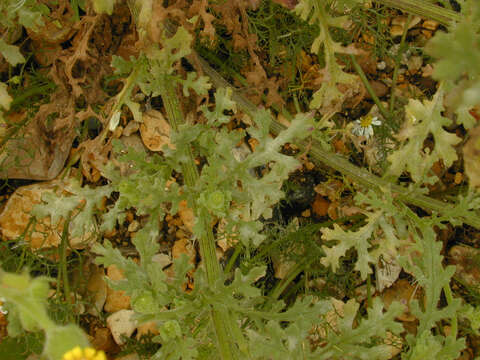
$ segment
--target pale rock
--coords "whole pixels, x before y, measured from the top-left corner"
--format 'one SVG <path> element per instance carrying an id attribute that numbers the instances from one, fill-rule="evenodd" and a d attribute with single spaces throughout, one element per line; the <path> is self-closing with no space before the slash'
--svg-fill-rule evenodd
<path id="1" fill-rule="evenodd" d="M 119 310 L 108 317 L 106 321 L 107 325 L 111 332 L 115 342 L 119 345 L 123 345 L 125 341 L 121 338 L 124 336 L 128 338 L 131 336 L 137 327 L 137 323 L 134 319 L 134 310 Z"/>
<path id="2" fill-rule="evenodd" d="M 130 297 L 122 290 L 114 290 L 107 286 L 107 295 L 104 310 L 108 312 L 116 312 L 120 310 L 126 309 L 130 309 Z M 113 281 L 125 279 L 123 273 L 118 267 L 114 265 L 110 265 L 107 269 L 107 277 Z"/>
<path id="3" fill-rule="evenodd" d="M 423 58 L 420 56 L 412 56 L 408 59 L 407 63 L 408 69 L 411 74 L 414 74 L 422 67 L 423 63 Z"/>
<path id="4" fill-rule="evenodd" d="M 433 74 L 434 69 L 433 68 L 431 64 L 428 64 L 423 67 L 422 68 L 422 77 L 431 77 Z"/>
<path id="5" fill-rule="evenodd" d="M 43 194 L 54 192 L 60 196 L 67 183 L 55 180 L 49 182 L 34 184 L 18 188 L 9 198 L 6 205 L 0 215 L 0 228 L 4 239 L 9 240 L 15 240 L 21 238 L 30 244 L 31 248 L 35 250 L 43 248 L 56 247 L 60 244 L 62 231 L 64 226 L 64 221 L 62 218 L 56 225 L 52 225 L 50 217 L 46 217 L 42 219 L 38 219 L 33 229 L 30 227 L 27 232 L 27 226 L 32 226 L 32 211 L 35 205 L 41 204 Z M 85 247 L 90 238 L 92 238 L 91 233 L 87 233 L 81 237 L 69 237 L 69 243 L 71 247 L 77 249 Z"/>
<path id="6" fill-rule="evenodd" d="M 390 34 L 395 37 L 398 36 L 402 36 L 408 17 L 401 15 L 403 16 L 398 16 L 392 19 L 392 24 L 391 22 L 392 27 L 390 29 Z M 416 16 L 412 18 L 411 17 L 411 21 L 408 24 L 408 29 L 410 29 L 420 23 L 421 19 L 420 17 Z"/>
<path id="7" fill-rule="evenodd" d="M 377 63 L 377 69 L 380 70 L 386 70 L 384 69 L 388 66 L 387 65 L 385 61 L 381 61 Z"/>
<path id="8" fill-rule="evenodd" d="M 140 228 L 140 224 L 138 220 L 133 220 L 129 225 L 127 230 L 129 231 L 127 232 L 135 232 Z"/>

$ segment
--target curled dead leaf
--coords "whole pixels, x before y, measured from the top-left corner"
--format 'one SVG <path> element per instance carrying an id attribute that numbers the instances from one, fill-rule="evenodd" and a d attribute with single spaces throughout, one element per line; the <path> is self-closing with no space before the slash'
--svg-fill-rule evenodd
<path id="1" fill-rule="evenodd" d="M 92 296 L 92 305 L 90 309 L 88 309 L 88 313 L 95 316 L 99 315 L 103 308 L 106 300 L 107 294 L 107 285 L 104 279 L 104 269 L 100 267 L 95 266 L 92 271 L 90 277 L 88 281 L 87 288 L 88 295 Z"/>
<path id="2" fill-rule="evenodd" d="M 8 119 L 10 123 L 15 124 L 18 128 L 5 143 L 2 153 L 0 177 L 14 179 L 51 180 L 55 178 L 63 168 L 70 151 L 75 134 L 74 99 L 68 92 L 59 89 L 51 96 L 56 98 L 56 102 L 42 104 L 34 118 L 29 121 L 26 112 L 11 114 Z"/>
<path id="3" fill-rule="evenodd" d="M 405 311 L 397 318 L 400 320 L 406 322 L 412 322 L 417 319 L 410 313 L 409 308 L 410 301 L 415 298 L 415 299 L 419 299 L 421 295 L 421 289 L 416 286 L 411 285 L 406 279 L 400 279 L 391 287 L 386 290 L 382 295 L 384 305 L 387 310 L 393 301 L 397 301 L 406 306 Z"/>
<path id="4" fill-rule="evenodd" d="M 140 126 L 140 132 L 143 142 L 148 149 L 152 151 L 161 151 L 164 146 L 165 145 L 174 150 L 174 145 L 170 141 L 170 136 L 171 128 L 167 121 L 164 118 L 161 112 L 155 110 L 151 110 L 143 113 L 143 122 Z"/>

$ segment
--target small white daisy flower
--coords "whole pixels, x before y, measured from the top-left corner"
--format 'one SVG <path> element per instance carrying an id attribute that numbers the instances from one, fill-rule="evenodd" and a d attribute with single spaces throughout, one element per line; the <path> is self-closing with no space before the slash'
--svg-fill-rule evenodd
<path id="1" fill-rule="evenodd" d="M 366 115 L 366 116 L 354 121 L 354 126 L 352 130 L 352 133 L 357 136 L 363 136 L 367 138 L 372 137 L 374 133 L 372 125 L 378 126 L 381 125 L 381 121 L 376 117 L 371 116 L 373 115 Z"/>
<path id="2" fill-rule="evenodd" d="M 8 311 L 3 308 L 3 306 L 6 300 L 4 298 L 0 297 L 0 313 L 4 314 L 4 315 L 8 313 Z"/>

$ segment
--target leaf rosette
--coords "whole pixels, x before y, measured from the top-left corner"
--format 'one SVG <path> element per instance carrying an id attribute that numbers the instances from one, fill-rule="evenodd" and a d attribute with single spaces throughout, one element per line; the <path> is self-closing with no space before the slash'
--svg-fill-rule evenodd
<path id="1" fill-rule="evenodd" d="M 145 314 L 153 314 L 159 311 L 158 304 L 154 296 L 151 292 L 147 291 L 143 291 L 137 296 L 132 299 L 132 309 L 138 313 Z"/>
<path id="2" fill-rule="evenodd" d="M 220 217 L 224 217 L 227 215 L 227 211 L 230 207 L 230 203 L 232 198 L 231 192 L 219 190 L 211 191 L 208 190 L 201 193 L 198 200 L 199 205 L 203 206 L 205 208 L 214 215 Z"/>

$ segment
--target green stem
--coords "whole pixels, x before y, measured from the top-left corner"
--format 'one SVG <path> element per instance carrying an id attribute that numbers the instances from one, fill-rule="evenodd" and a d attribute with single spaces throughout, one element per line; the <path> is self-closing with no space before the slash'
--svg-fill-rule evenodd
<path id="1" fill-rule="evenodd" d="M 384 119 L 386 119 L 386 120 L 391 118 L 391 114 L 387 111 L 373 90 L 365 74 L 355 59 L 354 55 L 350 55 L 350 58 L 355 69 L 365 87 L 367 91 L 370 95 L 377 106 L 380 112 Z"/>
<path id="2" fill-rule="evenodd" d="M 392 79 L 391 92 L 389 108 L 390 113 L 393 113 L 394 109 L 395 101 L 395 93 L 398 77 L 398 73 L 400 65 L 403 49 L 405 42 L 409 24 L 410 24 L 413 15 L 409 15 L 405 24 L 402 35 L 401 40 L 395 60 L 395 65 Z"/>
<path id="3" fill-rule="evenodd" d="M 204 236 L 200 240 L 200 245 L 202 258 L 205 263 L 207 278 L 209 285 L 213 286 L 220 277 L 220 266 L 216 258 L 215 245 L 215 241 L 212 229 L 204 220 L 203 223 Z M 184 116 L 183 116 L 175 89 L 170 79 L 166 79 L 161 90 L 161 94 L 169 121 L 174 131 L 178 131 L 180 126 L 183 122 Z M 182 171 L 184 178 L 185 185 L 189 188 L 194 188 L 198 181 L 199 176 L 192 150 L 190 148 L 187 155 L 189 160 L 182 165 Z"/>
<path id="4" fill-rule="evenodd" d="M 456 339 L 458 331 L 458 321 L 456 313 L 454 313 L 451 319 L 451 327 L 450 336 L 454 339 Z M 449 284 L 448 284 L 443 287 L 444 292 L 448 305 L 451 305 L 453 302 L 453 296 L 452 291 Z"/>
<path id="5" fill-rule="evenodd" d="M 214 306 L 211 311 L 213 324 L 216 332 L 220 353 L 223 360 L 236 359 L 236 344 L 244 343 L 242 339 L 232 338 L 232 332 L 236 325 L 229 314 L 228 309 L 218 306 Z M 204 235 L 199 238 L 201 256 L 206 270 L 207 279 L 209 286 L 213 288 L 221 277 L 220 271 L 220 265 L 217 259 L 215 249 L 215 240 L 209 219 L 205 219 L 205 217 L 199 217 L 203 230 Z M 174 131 L 178 131 L 179 127 L 183 122 L 185 118 L 182 113 L 174 85 L 170 79 L 165 79 L 160 90 L 161 95 L 169 121 Z M 193 153 L 190 148 L 188 155 L 189 160 L 182 165 L 182 170 L 186 188 L 194 188 L 198 181 L 199 176 L 194 159 Z M 198 216 L 198 213 L 194 207 L 194 211 Z"/>
<path id="6" fill-rule="evenodd" d="M 230 258 L 224 270 L 225 275 L 226 274 L 229 274 L 233 267 L 238 257 L 241 253 L 243 249 L 243 245 L 239 242 L 236 246 L 234 252 Z"/>
<path id="7" fill-rule="evenodd" d="M 79 15 L 79 7 L 78 0 L 71 0 L 71 6 L 73 10 L 74 14 L 74 21 L 76 22 L 80 20 Z"/>
<path id="8" fill-rule="evenodd" d="M 12 112 L 18 108 L 22 105 L 26 105 L 23 103 L 28 99 L 37 95 L 41 95 L 44 96 L 52 91 L 56 89 L 57 86 L 53 83 L 48 82 L 48 83 L 41 85 L 37 87 L 33 87 L 25 89 L 17 96 L 13 100 L 10 105 L 10 112 Z"/>
<path id="9" fill-rule="evenodd" d="M 68 238 L 69 236 L 68 231 L 72 212 L 70 211 L 67 216 L 64 223 L 59 250 L 60 256 L 60 270 L 59 277 L 57 280 L 57 289 L 58 289 L 60 281 L 63 280 L 64 298 L 66 302 L 70 302 L 70 286 L 68 277 L 67 264 L 67 260 L 66 251 L 68 243 Z M 60 279 L 60 274 L 61 276 L 62 279 Z"/>
<path id="10" fill-rule="evenodd" d="M 249 85 L 245 78 L 240 74 L 227 65 L 227 64 L 212 52 L 200 47 L 197 51 L 201 56 L 222 70 L 222 72 L 227 73 L 232 78 L 236 80 L 242 85 L 246 87 Z"/>
<path id="11" fill-rule="evenodd" d="M 372 308 L 372 302 L 371 285 L 371 277 L 370 273 L 367 277 L 367 306 L 368 308 Z"/>
<path id="12" fill-rule="evenodd" d="M 283 292 L 290 283 L 315 259 L 311 259 L 309 260 L 301 261 L 300 263 L 296 264 L 294 268 L 289 272 L 288 276 L 283 279 L 278 283 L 270 294 L 269 299 L 266 304 L 267 306 L 278 299 Z"/>
<path id="13" fill-rule="evenodd" d="M 444 25 L 448 25 L 453 22 L 457 22 L 461 20 L 461 15 L 451 10 L 443 8 L 439 6 L 433 4 L 425 0 L 375 0 L 377 3 L 398 9 L 414 15 L 416 15 L 436 21 Z"/>

